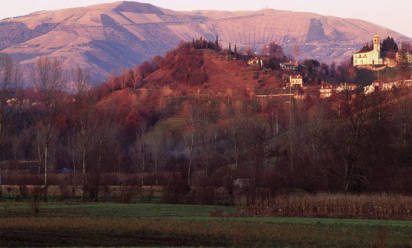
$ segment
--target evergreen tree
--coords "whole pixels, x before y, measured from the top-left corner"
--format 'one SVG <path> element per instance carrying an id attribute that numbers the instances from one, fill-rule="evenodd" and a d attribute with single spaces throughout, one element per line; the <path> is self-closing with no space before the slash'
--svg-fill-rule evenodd
<path id="1" fill-rule="evenodd" d="M 233 58 L 232 54 L 231 43 L 229 43 L 229 47 L 227 55 L 227 59 L 230 60 L 234 59 Z"/>
<path id="2" fill-rule="evenodd" d="M 381 57 L 395 59 L 397 53 L 399 49 L 398 50 L 398 46 L 393 38 L 388 36 L 382 43 L 381 46 Z"/>
<path id="3" fill-rule="evenodd" d="M 369 43 L 366 43 L 359 51 L 360 52 L 364 52 L 369 51 L 373 49 L 373 44 Z"/>
<path id="4" fill-rule="evenodd" d="M 402 78 L 409 78 L 411 73 L 410 73 L 408 57 L 409 49 L 410 45 L 406 43 L 401 45 L 403 46 L 402 47 L 399 52 L 398 63 L 398 67 L 399 73 Z"/>

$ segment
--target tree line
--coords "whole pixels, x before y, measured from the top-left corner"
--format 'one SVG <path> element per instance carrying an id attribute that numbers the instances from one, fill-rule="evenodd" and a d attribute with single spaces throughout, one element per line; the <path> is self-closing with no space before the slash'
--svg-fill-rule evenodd
<path id="1" fill-rule="evenodd" d="M 108 179 L 120 184 L 151 185 L 176 185 L 183 188 L 194 186 L 224 187 L 232 193 L 235 180 L 246 179 L 251 189 L 268 188 L 274 193 L 287 189 L 292 190 L 346 192 L 395 192 L 410 193 L 408 172 L 412 170 L 412 121 L 411 117 L 412 105 L 409 90 L 401 88 L 388 92 L 376 92 L 365 97 L 361 92 L 344 92 L 329 99 L 320 99 L 315 96 L 302 100 L 274 98 L 260 99 L 250 95 L 204 95 L 188 94 L 170 89 L 167 84 L 160 84 L 156 89 L 148 90 L 138 87 L 145 83 L 142 79 L 161 66 L 175 67 L 179 65 L 168 63 L 178 56 L 185 58 L 193 51 L 189 45 L 168 54 L 164 59 L 159 57 L 132 70 L 127 70 L 122 76 L 109 78 L 107 83 L 94 87 L 90 86 L 88 72 L 79 68 L 71 72 L 67 78 L 61 63 L 57 60 L 45 57 L 39 58 L 32 70 L 34 88 L 19 87 L 19 67 L 8 55 L 2 55 L 0 63 L 0 161 L 39 160 L 38 175 L 43 179 L 39 184 L 50 185 L 49 174 L 65 168 L 70 169 L 73 181 L 93 191 Z M 184 71 L 174 76 L 186 82 L 197 81 Z M 122 180 L 122 174 L 135 175 L 132 179 Z M 72 92 L 63 87 L 69 80 Z"/>

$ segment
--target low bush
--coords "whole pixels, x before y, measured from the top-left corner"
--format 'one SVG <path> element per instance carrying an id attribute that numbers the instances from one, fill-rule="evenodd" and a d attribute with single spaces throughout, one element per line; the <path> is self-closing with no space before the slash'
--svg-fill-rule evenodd
<path id="1" fill-rule="evenodd" d="M 165 190 L 163 198 L 163 202 L 168 203 L 182 203 L 184 200 L 187 194 L 190 190 L 190 188 L 187 183 L 187 182 L 182 176 L 178 174 L 175 174 L 169 178 L 167 186 L 166 185 Z"/>
<path id="2" fill-rule="evenodd" d="M 138 194 L 140 190 L 139 191 L 139 187 L 135 186 L 120 186 L 120 202 L 125 203 L 132 203 L 135 198 Z"/>
<path id="3" fill-rule="evenodd" d="M 33 216 L 37 217 L 40 211 L 40 203 L 41 199 L 45 197 L 47 190 L 48 189 L 41 186 L 35 186 L 30 189 L 30 203 L 29 201 L 31 211 Z"/>
<path id="4" fill-rule="evenodd" d="M 188 195 L 187 194 L 186 201 L 188 203 L 194 204 L 209 205 L 213 205 L 217 204 L 217 200 L 216 189 L 213 187 L 197 187 L 192 189 Z"/>

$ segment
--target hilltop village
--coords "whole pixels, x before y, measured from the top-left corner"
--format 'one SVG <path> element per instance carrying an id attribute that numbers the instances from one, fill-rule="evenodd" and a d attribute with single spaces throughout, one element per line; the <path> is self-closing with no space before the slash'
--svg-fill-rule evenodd
<path id="1" fill-rule="evenodd" d="M 361 86 L 365 94 L 369 94 L 378 89 L 385 91 L 401 87 L 412 87 L 412 78 L 410 78 L 410 69 L 412 66 L 412 57 L 411 48 L 408 43 L 402 43 L 400 49 L 392 37 L 388 37 L 382 41 L 379 34 L 375 34 L 371 43 L 366 43 L 358 52 L 354 53 L 349 63 L 343 65 L 348 67 L 346 73 L 349 74 L 349 80 L 343 82 L 341 81 L 322 79 L 318 83 L 314 83 L 308 76 L 303 74 L 308 71 L 313 71 L 314 67 L 320 67 L 320 73 L 331 74 L 336 70 L 334 65 L 328 66 L 324 64 L 317 64 L 317 61 L 307 60 L 300 62 L 290 60 L 279 62 L 279 69 L 283 72 L 285 96 L 292 93 L 286 91 L 289 89 L 301 89 L 295 92 L 294 97 L 302 99 L 309 95 L 317 94 L 322 98 L 326 98 L 330 97 L 334 94 L 344 91 L 355 91 Z M 258 67 L 263 70 L 267 66 L 267 55 L 262 56 L 256 56 L 248 60 L 248 65 Z M 402 78 L 390 76 L 402 70 L 405 72 Z M 275 95 L 262 94 L 258 97 L 269 97 Z M 360 74 L 361 76 L 352 77 L 352 79 L 350 74 Z"/>

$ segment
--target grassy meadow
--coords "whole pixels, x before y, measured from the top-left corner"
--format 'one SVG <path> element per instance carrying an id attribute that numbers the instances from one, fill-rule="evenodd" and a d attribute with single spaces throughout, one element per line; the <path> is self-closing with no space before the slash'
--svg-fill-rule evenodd
<path id="1" fill-rule="evenodd" d="M 223 217 L 230 216 L 238 210 L 234 207 L 185 205 L 155 204 L 81 203 L 68 202 L 50 203 L 40 203 L 39 210 L 35 218 L 31 202 L 1 202 L 0 207 L 0 246 L 4 247 L 51 246 L 161 246 L 246 247 L 412 247 L 412 222 L 406 221 L 376 220 L 342 219 L 251 217 Z"/>

